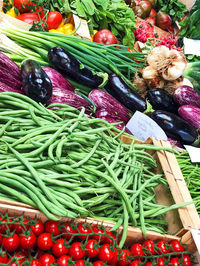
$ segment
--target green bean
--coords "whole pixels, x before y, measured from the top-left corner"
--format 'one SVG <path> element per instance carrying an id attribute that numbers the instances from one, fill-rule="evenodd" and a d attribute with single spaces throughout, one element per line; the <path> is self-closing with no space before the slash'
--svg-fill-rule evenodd
<path id="1" fill-rule="evenodd" d="M 127 236 L 128 228 L 128 222 L 129 218 L 127 208 L 125 203 L 123 200 L 122 204 L 123 204 L 124 213 L 123 217 L 124 216 L 123 226 L 123 230 L 121 238 L 119 245 L 119 248 L 122 248 L 125 242 Z"/>

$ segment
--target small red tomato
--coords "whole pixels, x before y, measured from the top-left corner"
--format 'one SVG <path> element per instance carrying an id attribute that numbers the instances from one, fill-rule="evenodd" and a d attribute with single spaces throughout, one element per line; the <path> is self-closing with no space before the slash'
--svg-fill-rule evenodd
<path id="1" fill-rule="evenodd" d="M 2 262 L 3 263 L 5 263 L 3 264 L 7 263 L 8 259 L 8 257 L 5 251 L 1 251 L 0 254 L 0 266 Z"/>
<path id="2" fill-rule="evenodd" d="M 180 261 L 182 261 L 182 264 L 185 266 L 192 266 L 191 260 L 189 255 L 183 255 L 183 258 L 180 258 Z"/>
<path id="3" fill-rule="evenodd" d="M 169 265 L 172 266 L 179 266 L 182 264 L 179 264 L 179 262 L 178 258 L 175 257 L 175 258 L 170 259 L 170 261 Z"/>
<path id="4" fill-rule="evenodd" d="M 39 21 L 39 18 L 37 14 L 31 13 L 24 13 L 20 15 L 16 18 L 26 23 L 33 25 L 33 22 L 35 22 L 35 23 Z"/>
<path id="5" fill-rule="evenodd" d="M 157 259 L 157 264 L 155 265 L 160 266 L 165 266 L 166 265 L 165 260 L 166 262 L 166 258 L 160 257 Z"/>
<path id="6" fill-rule="evenodd" d="M 102 226 L 97 225 L 93 225 L 95 226 L 92 226 L 92 231 L 95 233 L 102 234 L 106 231 L 102 228 L 100 227 Z M 104 243 L 105 239 L 105 236 L 97 235 L 93 235 L 92 238 L 97 240 L 98 242 L 100 239 L 100 242 Z"/>
<path id="7" fill-rule="evenodd" d="M 64 233 L 63 237 L 68 240 L 70 240 L 73 235 L 70 234 L 72 233 L 74 234 L 78 232 L 77 230 L 73 228 L 73 224 L 71 224 L 68 222 L 67 222 L 63 224 L 62 229 L 62 233 Z"/>
<path id="8" fill-rule="evenodd" d="M 28 12 L 29 9 L 28 8 L 31 2 L 30 0 L 14 0 L 14 6 L 18 9 L 20 13 Z"/>
<path id="9" fill-rule="evenodd" d="M 131 254 L 131 251 L 126 249 L 122 249 L 121 253 L 119 254 L 121 254 L 119 258 L 118 263 L 117 265 L 120 266 L 125 266 L 129 265 L 130 261 L 129 258 Z"/>
<path id="10" fill-rule="evenodd" d="M 4 237 L 3 240 L 2 245 L 5 250 L 9 252 L 14 252 L 19 247 L 20 241 L 20 240 L 17 234 L 15 232 L 12 236 Z"/>
<path id="11" fill-rule="evenodd" d="M 131 262 L 130 266 L 139 266 L 139 260 L 135 260 Z"/>
<path id="12" fill-rule="evenodd" d="M 88 237 L 86 236 L 92 232 L 90 226 L 87 224 L 85 224 L 79 223 L 77 227 L 77 229 L 81 234 L 85 234 L 83 235 L 79 235 L 78 237 L 82 240 L 84 240 Z"/>
<path id="13" fill-rule="evenodd" d="M 47 20 L 46 21 L 47 25 L 47 29 L 50 30 L 50 29 L 54 29 L 58 28 L 58 27 L 61 23 L 63 18 L 62 17 L 61 13 L 57 11 L 50 11 L 48 14 Z"/>
<path id="14" fill-rule="evenodd" d="M 6 234 L 6 230 L 7 232 L 11 232 L 13 228 L 13 224 L 8 224 L 13 221 L 11 220 L 13 219 L 1 219 L 0 229 L 0 233 L 2 234 Z"/>
<path id="15" fill-rule="evenodd" d="M 56 262 L 58 263 L 58 266 L 68 266 L 69 265 L 68 260 L 71 260 L 70 256 L 66 255 L 62 255 L 64 256 L 59 257 Z"/>
<path id="16" fill-rule="evenodd" d="M 107 263 L 110 265 L 116 265 L 118 260 L 118 251 L 115 247 L 113 252 L 112 250 L 113 254 L 112 259 Z"/>
<path id="17" fill-rule="evenodd" d="M 54 261 L 55 263 L 55 259 L 53 255 L 49 254 L 44 254 L 40 257 L 39 261 L 42 265 L 43 266 L 50 266 Z"/>
<path id="18" fill-rule="evenodd" d="M 93 263 L 93 266 L 103 266 L 105 264 L 100 260 L 96 261 Z"/>
<path id="19" fill-rule="evenodd" d="M 109 265 L 109 263 L 112 259 L 114 255 L 114 253 L 115 252 L 111 251 L 110 246 L 110 244 L 104 244 L 100 247 L 99 252 L 99 256 L 98 254 L 99 259 L 103 261 L 103 262 L 107 262 Z"/>
<path id="20" fill-rule="evenodd" d="M 138 255 L 144 255 L 144 253 L 142 249 L 142 245 L 140 243 L 136 243 L 132 245 L 130 249 L 132 257 L 133 256 L 135 256 L 133 257 L 137 259 L 141 257 L 138 257 Z"/>
<path id="21" fill-rule="evenodd" d="M 153 264 L 151 262 L 147 262 L 143 265 L 146 266 L 151 266 Z"/>
<path id="22" fill-rule="evenodd" d="M 34 248 L 34 247 L 36 243 L 36 237 L 34 233 L 32 231 L 28 236 L 24 235 L 25 234 L 20 235 L 20 244 L 21 248 L 26 250 L 27 249 L 29 250 Z"/>
<path id="23" fill-rule="evenodd" d="M 75 265 L 78 266 L 85 266 L 85 261 L 83 260 L 79 260 L 77 261 L 76 261 Z"/>
<path id="24" fill-rule="evenodd" d="M 99 31 L 93 36 L 93 42 L 101 43 L 107 45 L 113 44 L 117 44 L 118 42 L 117 38 L 116 37 L 112 32 L 107 29 L 103 29 Z"/>
<path id="25" fill-rule="evenodd" d="M 7 263 L 9 263 L 9 265 L 23 265 L 25 261 L 26 257 L 24 253 L 22 252 L 17 252 L 17 253 L 8 259 Z M 12 264 L 12 263 L 16 263 L 17 264 Z"/>
<path id="26" fill-rule="evenodd" d="M 86 244 L 85 247 L 86 252 L 85 253 L 87 257 L 92 258 L 96 257 L 99 253 L 99 248 L 98 241 L 95 239 L 89 239 Z"/>
<path id="27" fill-rule="evenodd" d="M 144 254 L 147 255 L 155 255 L 156 253 L 154 249 L 154 242 L 151 240 L 146 240 L 146 242 L 145 240 L 143 244 L 144 250 Z"/>
<path id="28" fill-rule="evenodd" d="M 167 241 L 161 240 L 157 243 L 158 253 L 161 254 L 165 254 L 170 253 L 170 251 L 166 246 L 167 243 L 165 242 Z"/>
<path id="29" fill-rule="evenodd" d="M 59 228 L 59 222 L 57 221 L 48 220 L 45 224 L 45 232 L 52 234 L 54 235 L 52 236 L 56 236 L 61 234 L 61 230 Z"/>
<path id="30" fill-rule="evenodd" d="M 53 244 L 52 248 L 52 252 L 54 256 L 59 257 L 63 255 L 66 255 L 68 252 L 68 248 L 65 247 L 67 243 L 67 241 L 65 239 L 61 238 L 59 240 L 58 238 L 54 244 Z"/>
<path id="31" fill-rule="evenodd" d="M 42 264 L 36 259 L 32 259 L 30 263 L 31 263 L 30 266 L 42 266 Z"/>
<path id="32" fill-rule="evenodd" d="M 38 236 L 44 232 L 44 225 L 42 221 L 38 219 L 37 218 L 37 223 L 36 224 L 31 226 L 31 229 L 33 233 L 37 236 Z"/>
<path id="33" fill-rule="evenodd" d="M 170 243 L 170 250 L 173 252 L 180 252 L 184 251 L 184 248 L 178 240 L 172 240 Z"/>
<path id="34" fill-rule="evenodd" d="M 79 260 L 83 258 L 85 254 L 85 252 L 81 246 L 81 242 L 74 242 L 69 249 L 69 255 L 71 256 L 72 260 Z"/>
<path id="35" fill-rule="evenodd" d="M 3 237 L 0 233 L 0 244 L 1 246 L 3 239 Z"/>
<path id="36" fill-rule="evenodd" d="M 37 240 L 37 244 L 38 248 L 44 251 L 48 250 L 49 249 L 53 246 L 53 240 L 52 242 L 51 234 L 49 233 L 43 233 L 40 235 L 39 236 Z"/>
<path id="37" fill-rule="evenodd" d="M 105 238 L 104 243 L 107 244 L 113 244 L 113 243 L 116 238 L 111 231 L 107 231 L 106 234 L 107 236 Z M 110 237 L 107 237 L 108 235 Z"/>
<path id="38" fill-rule="evenodd" d="M 27 231 L 29 228 L 30 227 L 28 218 L 24 217 L 20 217 L 20 221 L 17 221 L 13 226 L 13 228 L 18 235 L 22 233 L 23 231 Z"/>

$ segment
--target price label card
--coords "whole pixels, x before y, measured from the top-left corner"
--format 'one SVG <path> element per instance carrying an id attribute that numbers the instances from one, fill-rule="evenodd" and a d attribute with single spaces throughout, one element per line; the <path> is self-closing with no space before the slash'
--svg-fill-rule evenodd
<path id="1" fill-rule="evenodd" d="M 153 137 L 159 140 L 167 140 L 167 137 L 165 133 L 161 127 L 153 120 L 149 117 L 141 112 L 137 111 L 135 113 L 129 121 L 126 126 L 129 131 L 139 139 L 143 141 L 145 141 L 149 138 Z"/>
<path id="2" fill-rule="evenodd" d="M 184 45 L 184 53 L 187 54 L 193 55 L 200 56 L 200 40 L 196 40 L 185 38 L 183 39 Z"/>
<path id="3" fill-rule="evenodd" d="M 191 229 L 191 232 L 196 246 L 199 254 L 200 254 L 200 230 L 195 229 Z"/>
<path id="4" fill-rule="evenodd" d="M 188 145 L 184 145 L 184 146 L 186 149 L 190 157 L 191 161 L 191 162 L 195 163 L 200 162 L 200 148 L 195 147 Z"/>

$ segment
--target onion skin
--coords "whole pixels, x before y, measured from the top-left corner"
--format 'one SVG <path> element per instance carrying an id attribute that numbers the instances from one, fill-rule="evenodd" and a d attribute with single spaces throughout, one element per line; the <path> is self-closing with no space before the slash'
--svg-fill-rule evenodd
<path id="1" fill-rule="evenodd" d="M 179 108 L 178 112 L 180 116 L 190 124 L 195 127 L 200 131 L 200 108 L 197 107 L 192 105 L 183 105 Z"/>
<path id="2" fill-rule="evenodd" d="M 192 105 L 200 108 L 200 96 L 192 87 L 184 85 L 185 86 L 181 86 L 176 89 L 173 95 L 174 101 L 181 105 Z"/>
<path id="3" fill-rule="evenodd" d="M 43 69 L 46 73 L 51 81 L 52 85 L 52 87 L 58 87 L 68 90 L 72 91 L 76 90 L 74 88 L 67 80 L 64 76 L 54 69 L 50 67 L 44 66 Z"/>

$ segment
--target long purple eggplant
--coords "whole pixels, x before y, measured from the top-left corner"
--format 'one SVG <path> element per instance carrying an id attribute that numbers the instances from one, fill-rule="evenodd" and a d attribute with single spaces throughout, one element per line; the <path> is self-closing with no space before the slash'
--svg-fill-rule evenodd
<path id="1" fill-rule="evenodd" d="M 0 82 L 0 92 L 14 92 L 22 94 L 24 93 L 20 90 L 18 88 L 17 90 L 12 88 L 12 87 L 9 86 L 4 83 Z"/>
<path id="2" fill-rule="evenodd" d="M 174 93 L 173 97 L 175 101 L 176 102 L 181 105 L 193 105 L 200 108 L 200 96 L 192 87 L 184 85 L 177 88 Z"/>
<path id="3" fill-rule="evenodd" d="M 17 78 L 19 78 L 21 76 L 20 69 L 17 64 L 13 61 L 7 56 L 4 54 L 0 52 L 0 67 L 2 67 L 4 69 L 9 71 L 10 74 L 11 72 L 13 76 Z"/>
<path id="4" fill-rule="evenodd" d="M 18 77 L 14 76 L 12 72 L 12 69 L 8 70 L 9 69 L 3 68 L 0 64 L 0 82 L 1 82 L 9 86 L 14 89 L 18 90 L 21 89 L 22 85 L 22 83 L 21 72 Z"/>
<path id="5" fill-rule="evenodd" d="M 178 111 L 179 115 L 190 124 L 195 127 L 200 131 L 200 108 L 197 107 L 192 105 L 184 105 L 180 107 Z"/>

